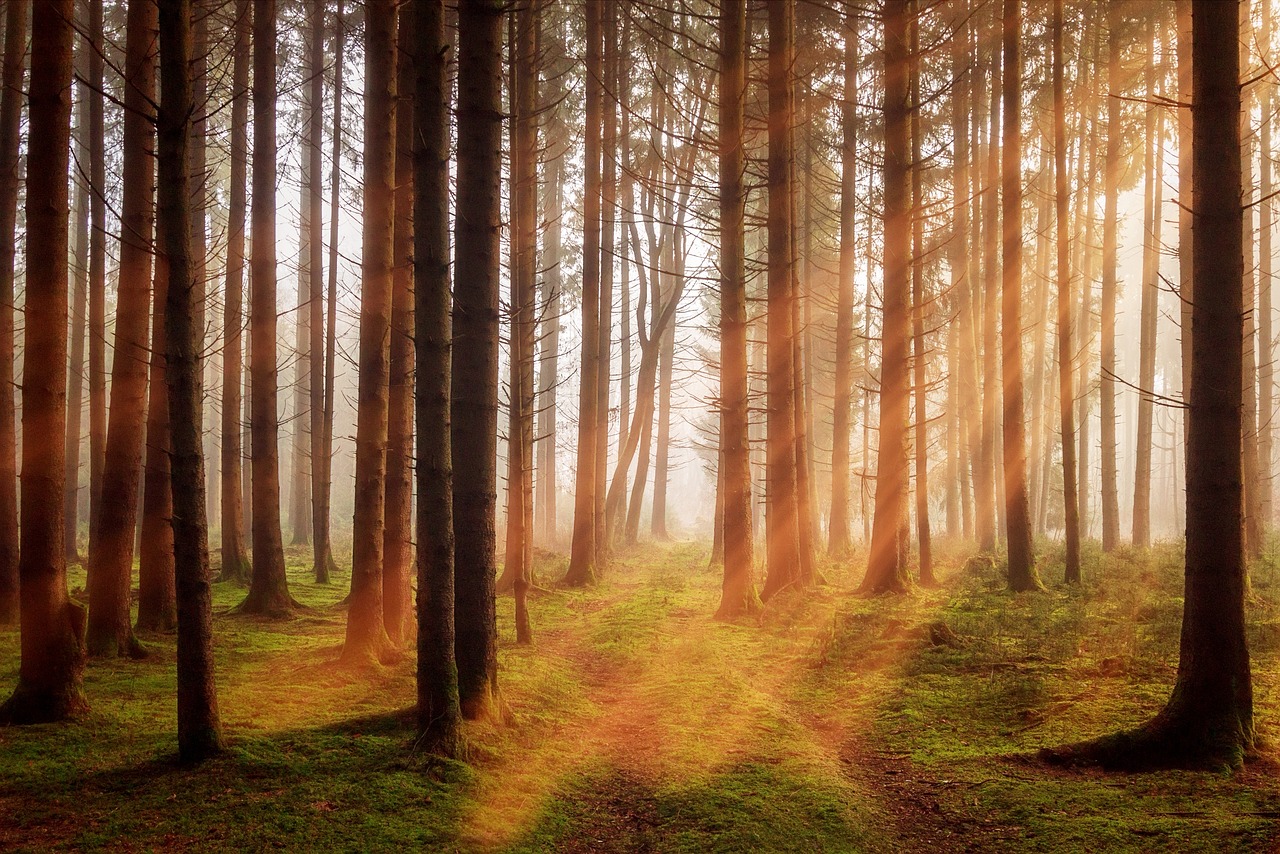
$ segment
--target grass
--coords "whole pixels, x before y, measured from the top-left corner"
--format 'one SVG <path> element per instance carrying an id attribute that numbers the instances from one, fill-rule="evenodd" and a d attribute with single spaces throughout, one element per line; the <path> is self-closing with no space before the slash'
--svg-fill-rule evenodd
<path id="1" fill-rule="evenodd" d="M 510 597 L 499 599 L 500 681 L 514 720 L 509 726 L 469 725 L 470 762 L 445 762 L 415 753 L 405 712 L 413 699 L 412 660 L 359 676 L 335 665 L 343 636 L 345 575 L 326 586 L 311 584 L 304 552 L 290 554 L 291 590 L 310 610 L 284 623 L 228 615 L 244 589 L 215 586 L 219 698 L 231 748 L 226 756 L 194 770 L 174 764 L 173 636 L 144 637 L 150 658 L 90 663 L 85 682 L 93 710 L 85 720 L 65 725 L 0 729 L 0 850 L 317 850 L 605 851 L 1190 850 L 1269 850 L 1279 834 L 1280 786 L 1268 755 L 1234 776 L 1177 773 L 1113 775 L 1045 768 L 1031 759 L 1036 749 L 1135 725 L 1161 707 L 1173 679 L 1181 605 L 1180 556 L 1175 546 L 1109 556 L 1085 554 L 1085 587 L 1014 596 L 1005 592 L 996 569 L 941 547 L 943 589 L 869 600 L 852 594 L 862 563 L 823 566 L 829 587 L 780 595 L 755 619 L 729 624 L 712 621 L 720 585 L 700 545 L 682 544 L 619 556 L 599 587 L 533 595 L 534 647 L 515 646 Z M 1271 556 L 1254 567 L 1250 612 L 1257 717 L 1264 737 L 1276 715 L 1276 659 L 1280 652 L 1280 569 Z M 17 633 L 0 631 L 0 685 L 17 679 Z M 1046 580 L 1060 575 L 1060 557 L 1045 543 L 1040 563 Z M 548 579 L 564 561 L 540 555 Z"/>

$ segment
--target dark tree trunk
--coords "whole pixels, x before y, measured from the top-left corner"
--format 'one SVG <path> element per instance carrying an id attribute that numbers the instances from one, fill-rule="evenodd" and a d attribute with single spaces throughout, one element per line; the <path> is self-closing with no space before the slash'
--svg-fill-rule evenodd
<path id="1" fill-rule="evenodd" d="M 161 103 L 158 114 L 158 217 L 167 225 L 162 231 L 168 275 L 165 340 L 170 388 L 169 400 L 172 447 L 173 536 L 177 571 L 177 705 L 179 756 L 185 762 L 198 762 L 221 751 L 222 739 L 214 677 L 210 577 L 202 441 L 203 425 L 201 357 L 203 330 L 200 319 L 199 287 L 190 251 L 193 220 L 188 153 L 194 108 L 190 68 L 192 45 L 190 0 L 165 1 L 159 15 Z"/>
<path id="2" fill-rule="evenodd" d="M 89 599 L 87 646 L 90 656 L 138 655 L 142 652 L 130 625 L 131 580 L 142 465 L 149 355 L 148 324 L 152 278 L 152 242 L 154 230 L 154 161 L 155 43 L 159 12 L 153 0 L 132 0 L 127 12 L 123 125 L 121 231 L 109 416 L 101 499 L 91 530 L 87 584 Z"/>
<path id="3" fill-rule="evenodd" d="M 19 619 L 19 548 L 16 429 L 14 391 L 14 355 L 16 351 L 14 316 L 17 201 L 19 174 L 19 138 L 24 86 L 24 71 L 29 6 L 23 2 L 6 5 L 3 89 L 0 93 L 0 250 L 0 625 L 11 625 Z"/>
<path id="4" fill-rule="evenodd" d="M 413 168 L 412 163 L 414 48 L 409 8 L 402 6 L 397 34 L 397 53 L 394 232 L 393 243 L 392 298 L 389 363 L 388 434 L 386 450 L 385 523 L 383 546 L 383 613 L 387 633 L 394 644 L 400 645 L 412 639 L 411 535 L 414 352 L 413 347 Z"/>
<path id="5" fill-rule="evenodd" d="M 33 6 L 31 45 L 30 135 L 41 143 L 31 147 L 28 156 L 26 219 L 28 233 L 42 238 L 27 242 L 24 352 L 41 354 L 25 363 L 22 391 L 22 422 L 23 434 L 20 580 L 21 584 L 21 660 L 17 688 L 0 709 L 0 724 L 29 724 L 61 720 L 88 710 L 82 689 L 85 660 L 83 608 L 69 600 L 63 556 L 62 498 L 65 476 L 63 437 L 65 427 L 68 224 L 68 174 L 71 122 L 72 46 L 74 21 L 72 0 L 48 0 Z"/>
<path id="6" fill-rule="evenodd" d="M 495 605 L 495 556 L 496 464 L 501 202 L 500 174 L 502 138 L 501 81 L 502 76 L 501 27 L 504 7 L 500 0 L 476 0 L 459 8 L 457 207 L 455 242 L 455 275 L 457 283 L 453 312 L 452 417 L 451 424 L 456 582 L 456 651 L 461 710 L 469 720 L 500 715 L 501 705 L 497 680 L 497 639 Z"/>
<path id="7" fill-rule="evenodd" d="M 907 430 L 909 389 L 908 364 L 911 234 L 909 59 L 909 24 L 907 0 L 886 0 L 884 23 L 885 67 L 884 241 L 885 249 L 879 425 L 879 447 L 876 471 L 875 506 L 867 571 L 861 587 L 870 592 L 906 591 L 909 581 L 900 543 L 901 521 L 906 512 L 908 468 Z"/>
<path id="8" fill-rule="evenodd" d="M 289 593 L 284 562 L 280 515 L 278 395 L 277 357 L 276 194 L 277 147 L 276 142 L 276 0 L 258 0 L 254 4 L 253 35 L 253 204 L 251 213 L 250 358 L 252 558 L 252 578 L 248 595 L 239 607 L 240 612 L 282 617 L 291 613 L 296 605 Z"/>
<path id="9" fill-rule="evenodd" d="M 371 0 L 366 7 L 363 242 L 361 292 L 353 558 L 350 602 L 343 659 L 351 663 L 377 662 L 389 653 L 390 644 L 383 618 L 385 500 L 389 407 L 388 392 L 392 297 L 395 186 L 396 56 L 395 33 L 396 15 L 395 0 Z"/>
<path id="10" fill-rule="evenodd" d="M 311 285 L 314 278 L 312 241 L 317 232 L 312 223 L 313 214 L 311 200 L 322 179 L 311 153 L 320 143 L 316 136 L 319 124 L 312 119 L 320 107 L 320 99 L 315 97 L 316 84 L 323 81 L 323 58 L 320 65 L 312 65 L 315 47 L 309 44 L 300 128 L 300 156 L 299 240 L 296 288 L 294 381 L 292 386 L 293 414 L 291 429 L 289 524 L 292 545 L 310 545 L 312 532 L 311 485 L 311 436 L 312 418 L 309 409 L 312 396 L 313 357 L 319 354 L 312 350 L 313 337 L 311 333 L 312 309 Z M 310 21 L 309 41 L 314 41 L 315 19 L 323 20 L 325 3 L 312 3 L 303 8 Z"/>
<path id="11" fill-rule="evenodd" d="M 66 431 L 64 445 L 67 473 L 64 497 L 64 547 L 67 564 L 78 564 L 81 559 L 78 546 L 80 453 L 82 432 L 85 366 L 85 342 L 88 288 L 88 236 L 89 224 L 88 197 L 91 191 L 83 175 L 74 175 L 75 196 L 71 214 L 74 233 L 71 239 L 73 263 L 70 271 L 73 295 L 70 311 L 71 328 L 69 343 Z M 89 131 L 88 107 L 89 97 L 82 82 L 75 107 L 76 125 L 73 141 L 76 163 L 88 163 Z M 83 80 L 88 78 L 83 52 L 92 49 L 85 41 L 76 62 L 76 75 Z"/>
<path id="12" fill-rule="evenodd" d="M 445 37 L 443 0 L 426 0 L 405 8 L 416 12 L 414 126 L 414 279 L 416 358 L 417 479 L 420 510 L 416 516 L 418 596 L 417 713 L 423 748 L 451 757 L 461 751 L 461 718 L 457 664 L 455 659 L 453 498 L 450 435 L 450 317 L 448 217 L 449 93 L 447 76 L 448 44 Z"/>

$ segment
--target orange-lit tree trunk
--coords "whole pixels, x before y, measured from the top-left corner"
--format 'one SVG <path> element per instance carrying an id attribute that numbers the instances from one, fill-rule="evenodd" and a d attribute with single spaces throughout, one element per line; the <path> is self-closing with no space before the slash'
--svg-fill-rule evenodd
<path id="1" fill-rule="evenodd" d="M 89 0 L 88 36 L 91 45 L 88 58 L 89 137 L 90 197 L 88 326 L 90 424 L 89 428 L 90 468 L 89 516 L 90 526 L 96 516 L 101 497 L 107 429 L 106 317 L 106 193 L 104 106 L 103 85 L 105 64 L 102 52 L 103 0 Z"/>
<path id="2" fill-rule="evenodd" d="M 239 608 L 242 612 L 282 617 L 293 611 L 296 604 L 289 593 L 285 571 L 280 515 L 278 393 L 277 358 L 276 191 L 277 144 L 276 139 L 276 73 L 277 43 L 276 0 L 259 0 L 253 4 L 253 202 L 251 214 L 250 353 L 252 576 L 249 592 Z"/>
<path id="3" fill-rule="evenodd" d="M 602 108 L 601 159 L 599 320 L 597 340 L 598 352 L 596 368 L 596 425 L 594 484 L 593 490 L 597 571 L 603 569 L 608 559 L 609 545 L 605 536 L 605 511 L 608 465 L 610 394 L 612 357 L 614 264 L 616 249 L 618 146 L 617 132 L 618 94 L 615 87 L 618 62 L 619 3 L 605 3 L 602 13 L 603 48 L 601 61 L 602 85 Z"/>
<path id="4" fill-rule="evenodd" d="M 721 56 L 720 81 L 720 394 L 721 420 L 720 437 L 723 495 L 724 570 L 721 601 L 716 616 L 727 620 L 755 610 L 759 606 L 752 579 L 753 539 L 751 509 L 750 448 L 748 438 L 747 315 L 744 234 L 745 193 L 743 180 L 745 164 L 743 124 L 747 32 L 745 0 L 728 0 L 722 4 L 720 20 Z"/>
<path id="5" fill-rule="evenodd" d="M 1245 551 L 1248 558 L 1255 559 L 1261 556 L 1263 540 L 1259 477 L 1258 362 L 1257 324 L 1255 312 L 1258 287 L 1254 214 L 1258 196 L 1254 183 L 1254 135 L 1251 118 L 1251 89 L 1242 92 L 1241 131 L 1242 185 L 1250 202 L 1244 209 L 1242 250 L 1244 254 L 1244 327 L 1242 385 L 1242 423 L 1244 498 Z M 1241 16 L 1242 39 L 1245 44 L 1253 44 L 1252 15 Z M 1240 53 L 1240 75 L 1243 80 L 1251 73 L 1247 50 Z"/>
<path id="6" fill-rule="evenodd" d="M 1021 336 L 1022 206 L 1021 169 L 1022 162 L 1021 109 L 1021 0 L 1004 0 L 1003 35 L 1003 109 L 1002 172 L 1003 229 L 1001 322 L 1002 327 L 1003 433 L 1002 447 L 1008 541 L 1008 583 L 1016 592 L 1041 588 L 1035 565 L 1026 475 L 1025 416 Z"/>
<path id="7" fill-rule="evenodd" d="M 920 0 L 913 0 L 910 23 L 910 83 L 911 115 L 910 126 L 912 157 L 911 174 L 912 198 L 911 220 L 912 224 L 911 306 L 913 353 L 914 438 L 915 502 L 920 584 L 927 586 L 937 585 L 933 572 L 929 513 L 927 379 L 925 330 L 926 302 L 924 291 L 924 194 L 923 190 L 924 162 L 922 157 L 921 102 L 919 43 Z"/>
<path id="8" fill-rule="evenodd" d="M 413 428 L 413 335 L 414 313 L 412 284 L 413 204 L 412 130 L 413 126 L 413 31 L 407 6 L 401 6 L 397 36 L 397 54 L 394 230 L 393 245 L 392 299 L 389 362 L 388 437 L 386 449 L 385 522 L 383 545 L 383 614 L 388 637 L 398 646 L 412 638 L 412 590 L 410 577 Z"/>
<path id="9" fill-rule="evenodd" d="M 1157 166 L 1160 159 L 1157 151 L 1162 151 L 1163 123 L 1157 119 L 1164 111 L 1152 109 L 1146 111 L 1145 132 L 1146 141 L 1145 162 L 1144 234 L 1145 240 L 1142 271 L 1139 358 L 1139 390 L 1136 455 L 1132 523 L 1132 542 L 1135 547 L 1146 548 L 1151 544 L 1151 485 L 1152 473 L 1155 369 L 1157 340 L 1157 318 L 1159 286 L 1161 179 Z M 1155 99 L 1155 67 L 1156 29 L 1155 20 L 1147 21 L 1149 40 L 1145 67 L 1145 86 L 1148 99 Z"/>
<path id="10" fill-rule="evenodd" d="M 126 22 L 121 231 L 109 416 L 101 498 L 91 529 L 88 568 L 89 619 L 86 641 L 90 656 L 139 655 L 142 651 L 130 626 L 130 595 L 140 476 L 142 469 L 149 343 L 147 335 L 150 306 L 155 181 L 154 162 L 155 43 L 158 11 L 154 0 L 130 0 Z"/>
<path id="11" fill-rule="evenodd" d="M 87 710 L 82 685 L 85 658 L 83 609 L 68 598 L 63 548 L 62 500 L 65 472 L 63 445 L 65 421 L 68 254 L 68 174 L 71 122 L 72 46 L 74 22 L 72 0 L 48 0 L 33 6 L 31 43 L 30 134 L 39 143 L 28 154 L 26 221 L 28 232 L 41 238 L 27 242 L 24 350 L 41 356 L 25 363 L 22 391 L 23 447 L 21 513 L 21 661 L 15 693 L 0 707 L 0 724 L 30 724 L 64 719 Z"/>
<path id="12" fill-rule="evenodd" d="M 1102 486 L 1101 505 L 1103 550 L 1109 552 L 1119 545 L 1120 533 L 1119 522 L 1116 418 L 1116 391 L 1115 372 L 1117 368 L 1115 337 L 1116 331 L 1118 198 L 1122 151 L 1121 109 L 1122 83 L 1122 25 L 1120 4 L 1114 2 L 1107 5 L 1108 46 L 1108 79 L 1109 95 L 1107 99 L 1103 242 L 1100 324 L 1101 352 L 1100 377 L 1101 456 Z"/>
<path id="13" fill-rule="evenodd" d="M 461 708 L 468 720 L 499 715 L 501 706 L 497 680 L 497 639 L 495 605 L 495 524 L 501 201 L 500 178 L 502 135 L 501 85 L 502 71 L 501 35 L 504 5 L 500 0 L 475 0 L 459 8 L 457 192 L 455 227 L 455 294 L 453 314 L 452 409 L 451 439 L 454 476 L 453 496 L 456 579 L 456 650 Z"/>
<path id="14" fill-rule="evenodd" d="M 73 261 L 70 270 L 73 294 L 70 309 L 71 328 L 69 342 L 66 427 L 64 449 L 67 471 L 64 499 L 64 546 L 66 561 L 69 565 L 79 563 L 81 559 L 78 546 L 80 453 L 82 433 L 88 284 L 88 241 L 89 221 L 88 200 L 91 190 L 82 174 L 74 175 L 75 196 L 71 212 L 73 233 L 70 238 Z M 81 164 L 89 162 L 89 96 L 82 83 L 76 98 L 74 143 L 76 162 Z M 77 78 L 87 80 L 87 63 L 83 54 L 93 48 L 85 40 L 75 61 Z"/>
<path id="15" fill-rule="evenodd" d="M 573 531 L 570 564 L 564 580 L 572 587 L 595 582 L 597 570 L 595 476 L 598 415 L 598 373 L 600 300 L 601 190 L 601 139 L 603 98 L 601 45 L 603 4 L 586 1 L 586 90 L 584 199 L 583 203 L 582 342 L 579 394 L 578 436 Z"/>
<path id="16" fill-rule="evenodd" d="M 982 254 L 983 258 L 981 440 L 980 478 L 974 478 L 979 497 L 979 539 L 982 550 L 989 553 L 994 551 L 1002 527 L 999 506 L 999 482 L 997 456 L 999 423 L 996 415 L 1000 410 L 1002 394 L 999 371 L 998 308 L 1000 279 L 998 258 L 1000 149 L 999 133 L 1002 74 L 1000 62 L 993 57 L 990 61 L 990 91 L 986 117 L 989 129 L 986 146 L 985 186 L 982 193 Z M 991 38 L 999 31 L 999 7 L 993 4 Z"/>
<path id="17" fill-rule="evenodd" d="M 1077 498 L 1077 477 L 1074 414 L 1075 387 L 1074 382 L 1074 353 L 1071 323 L 1073 300 L 1069 254 L 1070 249 L 1068 215 L 1070 196 L 1068 185 L 1066 147 L 1066 110 L 1064 72 L 1063 24 L 1064 0 L 1054 0 L 1051 19 L 1052 41 L 1052 64 L 1056 249 L 1056 270 L 1057 348 L 1063 477 L 1065 558 L 1064 580 L 1069 584 L 1080 582 L 1080 529 Z"/>
<path id="18" fill-rule="evenodd" d="M 222 566 L 220 580 L 243 584 L 249 582 L 249 564 L 245 546 L 242 471 L 242 377 L 243 332 L 244 256 L 247 174 L 248 81 L 252 8 L 249 0 L 237 0 L 235 9 L 230 140 L 230 201 L 227 225 L 224 315 L 221 453 L 220 528 Z"/>
<path id="19" fill-rule="evenodd" d="M 309 50 L 310 92 L 308 101 L 309 145 L 305 153 L 310 163 L 310 184 L 307 200 L 309 235 L 308 240 L 309 260 L 307 294 L 309 302 L 310 400 L 310 448 L 311 536 L 314 571 L 317 583 L 325 583 L 332 560 L 329 544 L 328 468 L 330 447 L 326 446 L 326 327 L 324 309 L 323 210 L 322 149 L 324 118 L 323 106 L 325 51 L 325 5 L 314 9 L 310 23 Z M 341 68 L 341 33 L 337 37 L 335 69 Z"/>
<path id="20" fill-rule="evenodd" d="M 907 439 L 909 385 L 908 364 L 911 234 L 909 41 L 907 0 L 886 0 L 884 16 L 885 79 L 884 92 L 885 139 L 884 158 L 884 274 L 879 422 L 879 446 L 876 470 L 875 505 L 868 564 L 861 588 L 873 592 L 904 592 L 910 584 L 899 540 L 906 508 L 909 473 Z"/>
<path id="21" fill-rule="evenodd" d="M 160 9 L 159 28 L 161 99 L 158 114 L 158 218 L 167 224 L 162 230 L 168 280 L 164 338 L 168 370 L 172 454 L 173 531 L 177 573 L 177 706 L 179 757 L 184 762 L 198 762 L 220 752 L 223 746 L 214 677 L 210 577 L 204 477 L 201 349 L 203 342 L 199 286 L 191 251 L 193 218 L 189 150 L 194 104 L 191 81 L 192 15 L 190 0 L 167 0 Z"/>
<path id="22" fill-rule="evenodd" d="M 28 14 L 29 9 L 26 3 L 11 3 L 6 5 L 3 71 L 3 89 L 0 93 L 0 250 L 0 625 L 11 625 L 19 619 L 19 547 L 16 432 L 14 394 L 14 355 L 16 351 L 14 316 L 17 201 L 19 173 L 19 141 Z"/>
<path id="23" fill-rule="evenodd" d="M 362 262 L 352 581 L 343 660 L 352 663 L 376 662 L 388 654 L 390 646 L 383 611 L 385 499 L 389 401 L 388 392 L 392 301 L 394 215 L 395 211 L 396 19 L 395 0 L 371 0 L 366 8 L 363 243 Z"/>

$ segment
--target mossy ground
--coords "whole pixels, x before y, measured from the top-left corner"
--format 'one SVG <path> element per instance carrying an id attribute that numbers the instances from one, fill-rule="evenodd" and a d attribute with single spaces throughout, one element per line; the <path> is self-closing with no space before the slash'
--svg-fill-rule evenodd
<path id="1" fill-rule="evenodd" d="M 245 591 L 227 583 L 215 586 L 219 693 L 230 749 L 225 757 L 191 770 L 175 765 L 174 637 L 148 636 L 149 659 L 91 662 L 85 681 L 93 712 L 72 724 L 0 729 L 0 850 L 481 850 L 532 851 L 1269 850 L 1280 835 L 1280 780 L 1268 750 L 1236 776 L 1182 773 L 1116 775 L 1046 768 L 1031 758 L 1038 747 L 1070 742 L 1140 723 L 1160 707 L 1173 680 L 1180 614 L 1181 572 L 1177 547 L 1108 556 L 1087 552 L 1083 588 L 1010 596 L 992 566 L 964 565 L 965 553 L 940 549 L 944 587 L 903 597 L 859 598 L 860 559 L 823 567 L 829 586 L 781 594 L 760 617 L 729 624 L 712 621 L 720 586 L 701 545 L 680 545 L 621 555 L 597 588 L 534 594 L 535 646 L 515 646 L 510 597 L 499 600 L 502 689 L 513 716 L 510 726 L 468 725 L 469 763 L 445 762 L 415 753 L 406 711 L 414 698 L 412 657 L 374 674 L 337 667 L 346 613 L 333 607 L 346 592 L 346 576 L 315 586 L 301 550 L 290 557 L 292 593 L 311 609 L 286 622 L 227 615 Z M 1280 649 L 1280 570 L 1267 560 L 1255 567 L 1249 611 L 1257 721 L 1265 739 L 1280 708 L 1275 675 Z M 17 633 L 0 631 L 0 691 L 17 679 Z M 1044 545 L 1040 566 L 1046 581 L 1062 576 L 1053 545 Z M 538 569 L 544 582 L 564 571 L 560 559 L 547 555 Z"/>

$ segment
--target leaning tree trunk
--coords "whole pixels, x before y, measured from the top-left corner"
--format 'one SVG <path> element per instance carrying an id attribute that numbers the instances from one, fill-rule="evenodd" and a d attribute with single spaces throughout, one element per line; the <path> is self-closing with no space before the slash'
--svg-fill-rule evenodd
<path id="1" fill-rule="evenodd" d="M 28 13 L 28 4 L 11 2 L 6 8 L 3 89 L 0 93 L 0 250 L 0 625 L 11 625 L 19 619 L 19 547 L 16 432 L 14 394 L 14 355 L 16 351 L 14 319 L 17 200 L 19 172 L 19 142 Z"/>
<path id="2" fill-rule="evenodd" d="M 253 34 L 253 203 L 251 215 L 250 356 L 252 559 L 252 578 L 248 595 L 239 607 L 240 612 L 282 617 L 291 613 L 296 605 L 289 593 L 284 563 L 280 513 L 277 341 L 276 220 L 276 0 L 258 0 L 254 5 Z"/>
<path id="3" fill-rule="evenodd" d="M 502 113 L 501 106 L 501 27 L 504 4 L 498 0 L 476 0 L 459 8 L 458 40 L 457 167 L 455 262 L 456 288 L 453 315 L 454 344 L 451 379 L 452 403 L 451 441 L 454 476 L 454 504 L 456 649 L 460 702 L 464 717 L 478 719 L 499 715 L 502 706 L 497 681 L 497 639 L 495 605 L 497 390 L 498 384 Z"/>
<path id="4" fill-rule="evenodd" d="M 415 65 L 414 127 L 414 278 L 416 365 L 417 479 L 420 507 L 432 510 L 416 514 L 418 598 L 417 716 L 422 748 L 451 757 L 461 751 L 461 716 L 455 651 L 454 547 L 450 429 L 450 315 L 448 211 L 449 99 L 444 0 L 422 0 L 409 7 L 417 49 L 422 52 Z"/>
<path id="5" fill-rule="evenodd" d="M 899 542 L 901 520 L 906 512 L 908 468 L 907 430 L 909 389 L 908 364 L 911 234 L 910 136 L 908 68 L 909 44 L 907 0 L 886 0 L 884 22 L 885 65 L 884 244 L 884 275 L 879 421 L 879 448 L 876 469 L 875 505 L 867 570 L 861 588 L 873 592 L 904 592 L 910 583 Z"/>
<path id="6" fill-rule="evenodd" d="M 23 430 L 20 565 L 21 601 L 21 658 L 17 688 L 0 709 L 0 724 L 27 724 L 61 720 L 88 710 L 82 688 L 85 659 L 83 609 L 67 597 L 63 541 L 62 491 L 66 474 L 63 443 L 65 425 L 68 227 L 68 181 L 71 105 L 73 18 L 73 0 L 48 0 L 33 7 L 31 41 L 30 134 L 38 143 L 28 153 L 26 222 L 29 234 L 41 236 L 27 243 L 24 351 L 41 356 L 26 361 L 22 389 L 22 426 Z"/>
<path id="7" fill-rule="evenodd" d="M 391 651 L 383 612 L 384 535 L 389 402 L 389 352 L 391 330 L 395 185 L 396 57 L 394 0 L 370 0 L 366 9 L 363 238 L 361 293 L 352 580 L 343 660 L 352 663 L 377 662 Z"/>
<path id="8" fill-rule="evenodd" d="M 198 281 L 191 255 L 193 214 L 188 155 L 194 107 L 190 71 L 192 45 L 190 0 L 165 1 L 159 17 L 161 104 L 158 113 L 158 217 L 167 224 L 162 230 L 168 278 L 164 341 L 168 365 L 170 426 L 172 445 L 173 536 L 177 571 L 177 708 L 179 755 L 183 762 L 197 762 L 220 752 L 223 746 L 214 678 L 210 576 L 202 438 L 203 430 L 201 353 L 203 341 Z"/>
<path id="9" fill-rule="evenodd" d="M 129 4 L 126 26 L 121 228 L 109 416 L 100 504 L 91 526 L 87 584 L 89 600 L 87 647 L 90 656 L 138 655 L 142 652 L 130 624 L 131 581 L 140 477 L 142 469 L 149 352 L 147 335 L 152 277 L 152 240 L 154 229 L 154 162 L 155 40 L 159 14 L 154 2 L 139 0 Z"/>

